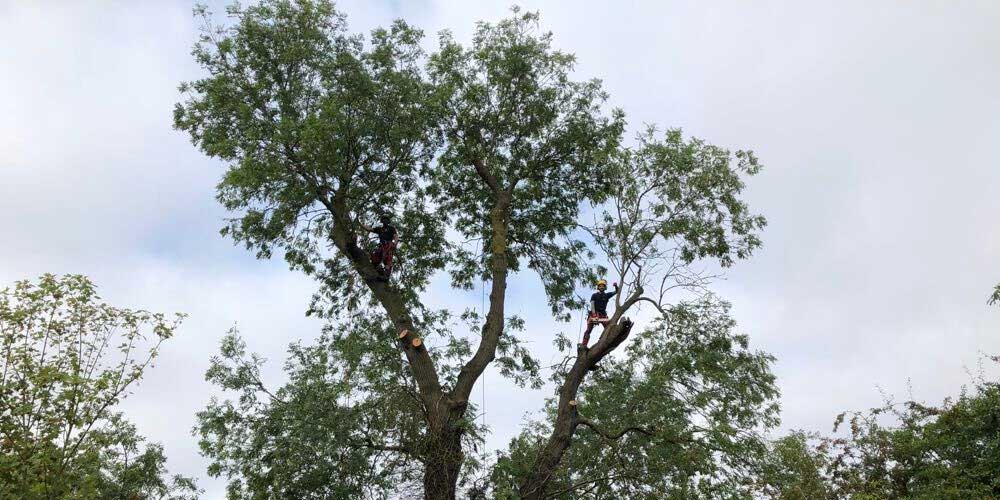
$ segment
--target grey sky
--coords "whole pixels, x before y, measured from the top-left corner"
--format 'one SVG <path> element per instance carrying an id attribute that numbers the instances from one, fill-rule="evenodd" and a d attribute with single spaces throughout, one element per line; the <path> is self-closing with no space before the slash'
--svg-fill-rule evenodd
<path id="1" fill-rule="evenodd" d="M 602 77 L 615 105 L 627 112 L 632 133 L 646 123 L 677 128 L 723 146 L 754 149 L 767 167 L 747 191 L 752 206 L 769 218 L 763 251 L 734 267 L 716 289 L 734 304 L 735 315 L 756 346 L 774 354 L 783 396 L 783 427 L 827 431 L 836 412 L 876 405 L 882 390 L 900 396 L 936 400 L 959 391 L 983 353 L 1000 353 L 1000 311 L 984 304 L 990 289 L 1000 278 L 1000 152 L 1000 4 L 989 2 L 827 2 L 552 2 L 521 2 L 525 8 L 541 10 L 543 26 L 554 31 L 559 48 L 578 54 L 580 77 Z M 190 429 L 211 392 L 202 375 L 225 330 L 237 323 L 252 349 L 272 359 L 268 375 L 278 383 L 285 344 L 317 336 L 320 324 L 302 316 L 314 285 L 278 261 L 258 261 L 217 234 L 224 214 L 212 196 L 223 166 L 202 157 L 170 124 L 177 83 L 200 74 L 188 54 L 196 33 L 188 2 L 0 2 L 0 284 L 49 272 L 91 275 L 111 303 L 191 314 L 126 408 L 145 436 L 165 444 L 173 471 L 199 476 L 210 498 L 221 498 L 223 482 L 207 478 Z M 358 0 L 339 3 L 358 31 L 402 17 L 432 33 L 447 27 L 464 41 L 478 19 L 494 20 L 506 13 L 510 2 L 373 2 Z M 548 391 L 523 393 L 488 373 L 485 421 L 495 429 L 490 444 L 501 447 L 513 435 L 525 412 L 537 410 Z M 542 314 L 530 312 L 542 293 L 531 275 L 513 283 L 511 310 L 529 318 L 528 335 L 548 362 L 553 327 Z M 477 305 L 479 291 L 456 298 Z M 575 337 L 576 324 L 562 328 Z"/>

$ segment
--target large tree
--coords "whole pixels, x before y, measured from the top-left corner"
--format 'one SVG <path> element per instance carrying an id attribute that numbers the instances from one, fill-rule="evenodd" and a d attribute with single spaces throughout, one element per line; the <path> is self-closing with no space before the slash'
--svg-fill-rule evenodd
<path id="1" fill-rule="evenodd" d="M 92 283 L 86 277 L 71 275 L 60 277 L 47 275 L 36 281 L 22 281 L 0 291 L 0 490 L 0 497 L 26 499 L 193 498 L 198 490 L 189 478 L 166 475 L 164 451 L 159 444 L 147 444 L 116 408 L 151 364 L 161 343 L 172 335 L 180 318 L 168 318 L 162 314 L 118 308 L 101 302 Z"/>
<path id="2" fill-rule="evenodd" d="M 537 31 L 537 15 L 518 12 L 496 24 L 480 23 L 468 48 L 443 32 L 437 50 L 428 56 L 420 48 L 422 33 L 400 21 L 365 38 L 348 33 L 345 18 L 328 1 L 270 1 L 229 9 L 231 23 L 216 27 L 204 10 L 205 29 L 193 52 L 208 74 L 181 86 L 187 98 L 175 108 L 175 123 L 207 154 L 227 163 L 217 196 L 234 217 L 222 231 L 264 258 L 280 251 L 291 266 L 316 278 L 320 286 L 309 311 L 328 320 L 328 330 L 318 346 L 294 348 L 290 384 L 272 392 L 257 376 L 260 360 L 246 353 L 238 338 L 230 337 L 208 376 L 242 395 L 238 401 L 215 401 L 201 416 L 202 447 L 214 461 L 212 473 L 229 475 L 231 496 L 295 498 L 354 495 L 415 486 L 428 498 L 454 498 L 480 431 L 472 420 L 471 391 L 490 362 L 518 383 L 540 384 L 539 367 L 516 335 L 526 324 L 504 310 L 509 276 L 531 270 L 539 279 L 553 317 L 563 320 L 582 305 L 575 290 L 609 268 L 619 276 L 625 290 L 608 327 L 593 347 L 576 351 L 573 363 L 555 374 L 562 386 L 548 443 L 535 453 L 538 474 L 519 477 L 525 497 L 542 497 L 582 421 L 574 403 L 588 372 L 626 341 L 633 324 L 622 315 L 645 304 L 657 331 L 668 332 L 674 290 L 702 290 L 709 280 L 689 266 L 711 257 L 727 265 L 758 247 L 757 231 L 764 223 L 741 202 L 742 174 L 757 173 L 757 161 L 750 153 L 732 153 L 671 131 L 661 137 L 649 130 L 631 151 L 620 146 L 625 123 L 621 111 L 605 109 L 606 94 L 597 80 L 579 81 L 571 77 L 575 58 L 552 48 L 551 35 Z M 723 328 L 718 363 L 734 363 L 734 380 L 707 379 L 746 396 L 752 417 L 725 423 L 735 439 L 772 419 L 769 405 L 775 394 L 767 356 L 723 347 L 734 338 Z M 387 282 L 368 258 L 363 228 L 382 212 L 390 212 L 403 235 L 400 271 Z M 451 287 L 470 290 L 478 280 L 490 283 L 485 312 L 437 310 L 425 306 L 433 275 L 449 274 Z M 721 397 L 725 391 L 707 391 L 701 398 Z"/>

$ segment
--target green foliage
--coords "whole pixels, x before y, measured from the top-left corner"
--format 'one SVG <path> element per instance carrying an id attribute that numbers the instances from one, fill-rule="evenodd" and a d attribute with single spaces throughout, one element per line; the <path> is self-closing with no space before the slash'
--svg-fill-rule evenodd
<path id="1" fill-rule="evenodd" d="M 751 213 L 739 196 L 745 186 L 741 175 L 756 175 L 761 167 L 751 151 L 737 151 L 733 153 L 695 138 L 685 140 L 679 129 L 668 130 L 662 140 L 656 140 L 654 129 L 650 128 L 640 138 L 640 146 L 626 156 L 620 178 L 628 179 L 619 198 L 639 205 L 644 213 L 651 214 L 652 226 L 635 220 L 625 238 L 632 243 L 629 247 L 646 248 L 657 236 L 667 239 L 675 238 L 681 242 L 676 246 L 684 263 L 707 257 L 719 259 L 724 266 L 731 265 L 735 259 L 746 259 L 761 243 L 757 232 L 765 226 L 764 217 Z"/>
<path id="2" fill-rule="evenodd" d="M 166 477 L 162 447 L 155 444 L 142 447 L 144 439 L 114 410 L 154 360 L 161 342 L 171 337 L 181 317 L 169 321 L 163 314 L 117 308 L 100 302 L 93 284 L 84 276 L 72 275 L 61 277 L 45 275 L 36 282 L 22 281 L 0 292 L 0 353 L 2 357 L 0 393 L 0 498 L 42 499 L 67 498 L 81 499 L 146 497 L 182 499 L 193 498 L 197 490 L 191 480 L 180 476 Z"/>
<path id="3" fill-rule="evenodd" d="M 1000 498 L 1000 400 L 1000 384 L 980 380 L 972 394 L 964 392 L 954 401 L 946 401 L 939 407 L 926 406 L 912 401 L 899 405 L 888 404 L 863 413 L 859 412 L 848 415 L 850 438 L 826 440 L 832 459 L 828 472 L 836 492 L 840 497 L 906 499 L 987 499 Z M 886 417 L 895 417 L 895 426 L 882 423 Z M 845 415 L 841 415 L 836 423 L 843 423 Z"/>
<path id="4" fill-rule="evenodd" d="M 674 285 L 689 288 L 705 285 L 707 281 L 687 267 L 697 259 L 714 258 L 727 267 L 737 259 L 746 259 L 761 243 L 758 232 L 766 223 L 764 218 L 751 212 L 740 196 L 745 186 L 742 177 L 757 174 L 761 167 L 752 152 L 740 151 L 733 153 L 698 139 L 685 139 L 679 129 L 670 129 L 659 139 L 654 128 L 650 127 L 638 137 L 639 145 L 634 149 L 622 151 L 618 158 L 609 202 L 602 206 L 596 225 L 587 227 L 595 242 L 625 285 L 645 286 L 655 277 L 661 279 L 661 288 L 654 302 L 661 303 L 666 290 Z"/>
<path id="5" fill-rule="evenodd" d="M 847 435 L 820 439 L 798 432 L 771 443 L 771 454 L 757 478 L 758 492 L 768 498 L 786 499 L 847 498 L 859 500 L 889 499 L 910 500 L 1000 499 L 1000 384 L 980 377 L 971 392 L 964 389 L 956 400 L 944 400 L 940 406 L 931 406 L 911 401 L 899 404 L 887 402 L 882 406 L 861 412 L 844 412 L 834 421 L 834 433 L 846 425 Z"/>
<path id="6" fill-rule="evenodd" d="M 825 449 L 819 450 L 814 447 L 813 443 L 817 438 L 801 431 L 795 431 L 770 443 L 769 451 L 761 465 L 759 476 L 756 482 L 758 490 L 764 497 L 779 500 L 820 500 L 837 498 L 833 494 L 825 473 L 831 459 L 825 454 Z"/>
<path id="7" fill-rule="evenodd" d="M 382 321 L 358 316 L 351 324 L 329 329 L 313 346 L 291 345 L 284 369 L 289 380 L 275 391 L 267 388 L 259 374 L 265 360 L 247 352 L 245 344 L 233 330 L 222 342 L 220 356 L 214 357 L 205 378 L 235 396 L 230 399 L 213 399 L 206 409 L 198 413 L 200 444 L 203 453 L 212 460 L 209 475 L 229 477 L 228 496 L 233 499 L 272 498 L 384 498 L 392 492 L 417 490 L 421 464 L 433 450 L 425 447 L 423 436 L 424 423 L 419 395 L 410 373 L 393 345 L 383 340 L 393 334 Z M 471 421 L 467 425 L 465 445 L 470 451 L 480 443 L 482 430 Z M 445 364 L 466 353 L 461 347 L 443 348 L 433 354 Z"/>
<path id="8" fill-rule="evenodd" d="M 995 304 L 1000 303 L 1000 284 L 998 284 L 995 288 L 993 293 L 990 298 L 988 302 L 991 306 Z"/>
<path id="9" fill-rule="evenodd" d="M 728 315 L 728 305 L 714 299 L 672 306 L 668 319 L 638 334 L 628 346 L 624 360 L 610 360 L 580 389 L 579 415 L 585 421 L 563 459 L 558 479 L 549 487 L 553 498 L 630 498 L 634 499 L 689 498 L 748 498 L 748 482 L 767 450 L 765 441 L 757 432 L 777 425 L 777 389 L 770 368 L 773 357 L 748 349 L 748 337 L 734 332 L 735 323 Z M 528 473 L 534 450 L 548 433 L 548 424 L 537 424 L 512 442 L 508 451 L 500 460 L 494 474 L 499 492 L 507 491 Z"/>
<path id="10" fill-rule="evenodd" d="M 446 32 L 440 36 L 440 50 L 431 56 L 427 71 L 441 95 L 446 114 L 442 125 L 446 141 L 431 176 L 436 203 L 454 219 L 455 228 L 466 238 L 482 238 L 487 249 L 492 243 L 486 217 L 501 191 L 511 193 L 508 259 L 511 270 L 528 267 L 539 274 L 555 313 L 565 312 L 571 303 L 573 287 L 585 276 L 580 257 L 590 256 L 584 244 L 573 237 L 583 202 L 601 200 L 606 196 L 612 164 L 624 126 L 624 116 L 618 109 L 605 117 L 600 111 L 607 97 L 598 80 L 578 82 L 570 78 L 576 58 L 551 48 L 552 34 L 537 31 L 537 13 L 522 13 L 515 8 L 512 16 L 495 24 L 479 23 L 470 48 L 463 47 Z M 489 275 L 481 263 L 466 253 L 459 253 L 452 275 L 455 285 L 469 287 L 477 274 Z"/>
<path id="11" fill-rule="evenodd" d="M 242 340 L 233 332 L 223 340 L 220 356 L 213 358 L 206 379 L 238 396 L 232 400 L 214 400 L 198 416 L 201 449 L 212 461 L 208 474 L 229 476 L 228 497 L 233 499 L 268 498 L 381 498 L 385 492 L 415 479 L 414 460 L 402 456 L 393 449 L 409 449 L 416 455 L 420 425 L 419 406 L 396 351 L 359 327 L 340 339 L 325 334 L 314 347 L 292 346 L 286 368 L 289 381 L 277 390 L 270 392 L 259 377 L 263 359 L 248 353 Z"/>
<path id="12" fill-rule="evenodd" d="M 206 154 L 227 161 L 229 168 L 218 187 L 218 200 L 237 215 L 222 231 L 266 258 L 280 248 L 291 266 L 316 276 L 332 288 L 329 299 L 355 306 L 362 289 L 342 256 L 329 253 L 332 226 L 359 230 L 356 220 L 336 220 L 329 202 L 334 194 L 370 226 L 379 213 L 392 212 L 407 241 L 399 253 L 405 261 L 404 289 L 419 291 L 435 269 L 443 268 L 445 224 L 435 212 L 427 210 L 426 190 L 418 181 L 419 171 L 433 156 L 438 113 L 431 86 L 422 79 L 419 66 L 421 33 L 402 22 L 372 32 L 368 41 L 348 33 L 345 19 L 328 1 L 294 2 L 274 0 L 229 9 L 234 26 L 213 27 L 207 12 L 202 11 L 206 24 L 193 54 L 210 76 L 180 86 L 188 98 L 175 108 L 174 121 Z"/>
<path id="13" fill-rule="evenodd" d="M 583 244 L 570 238 L 582 202 L 601 198 L 624 124 L 620 111 L 604 118 L 599 111 L 606 97 L 598 81 L 576 82 L 570 79 L 573 57 L 551 49 L 551 34 L 536 34 L 534 14 L 517 15 L 496 25 L 481 23 L 471 48 L 466 49 L 444 33 L 440 50 L 429 58 L 427 78 L 419 68 L 421 32 L 397 21 L 389 30 L 374 30 L 368 43 L 347 33 L 345 18 L 326 1 L 292 3 L 276 0 L 229 10 L 237 23 L 225 29 L 207 24 L 194 54 L 210 76 L 180 86 L 189 97 L 175 108 L 174 121 L 207 154 L 228 162 L 229 169 L 219 186 L 219 201 L 239 215 L 222 231 L 268 258 L 276 247 L 283 250 L 289 263 L 336 286 L 329 298 L 340 301 L 363 293 L 342 257 L 325 252 L 333 225 L 359 227 L 350 220 L 336 220 L 325 202 L 330 194 L 341 194 L 347 210 L 369 223 L 380 211 L 394 212 L 405 239 L 399 255 L 406 262 L 401 289 L 419 291 L 432 273 L 450 263 L 455 286 L 470 287 L 477 275 L 488 275 L 482 257 L 443 238 L 450 227 L 469 238 L 482 238 L 489 247 L 489 211 L 495 198 L 473 164 L 494 177 L 497 187 L 511 191 L 510 264 L 515 271 L 523 261 L 540 275 L 555 309 L 563 311 L 583 270 L 577 257 L 586 253 Z"/>

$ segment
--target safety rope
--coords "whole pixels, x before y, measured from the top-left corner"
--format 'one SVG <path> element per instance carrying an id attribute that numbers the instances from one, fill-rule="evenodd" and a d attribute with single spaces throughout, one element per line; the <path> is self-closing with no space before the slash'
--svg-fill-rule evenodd
<path id="1" fill-rule="evenodd" d="M 486 402 L 486 371 L 485 368 L 481 376 L 482 380 L 481 397 L 481 414 L 480 418 L 481 422 L 481 426 L 485 426 Z M 480 314 L 485 323 L 485 276 L 481 273 L 481 301 Z M 479 254 L 482 258 L 484 250 L 484 240 L 480 240 L 480 249 Z"/>

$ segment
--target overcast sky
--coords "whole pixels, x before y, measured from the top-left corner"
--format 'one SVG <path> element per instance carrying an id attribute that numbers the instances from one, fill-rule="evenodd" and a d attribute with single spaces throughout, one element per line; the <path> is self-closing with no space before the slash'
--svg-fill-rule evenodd
<path id="1" fill-rule="evenodd" d="M 1000 277 L 1000 153 L 1000 2 L 816 2 L 593 2 L 576 0 L 520 3 L 541 11 L 543 26 L 554 31 L 557 47 L 577 54 L 579 77 L 602 77 L 615 105 L 627 111 L 631 133 L 648 123 L 677 128 L 725 147 L 754 149 L 766 167 L 746 192 L 752 207 L 769 218 L 764 247 L 751 260 L 738 263 L 715 289 L 734 304 L 734 314 L 756 347 L 774 353 L 783 406 L 783 427 L 828 432 L 836 412 L 878 405 L 884 393 L 933 401 L 958 393 L 984 354 L 1000 354 L 1000 309 L 986 306 L 986 297 Z M 191 315 L 125 408 L 143 434 L 166 445 L 170 470 L 199 477 L 209 499 L 222 498 L 224 482 L 208 478 L 190 430 L 212 391 L 202 376 L 225 331 L 237 323 L 252 349 L 271 359 L 269 379 L 278 382 L 286 344 L 317 337 L 320 324 L 303 316 L 314 285 L 279 261 L 259 261 L 217 234 L 224 214 L 213 195 L 224 166 L 196 152 L 184 134 L 171 130 L 171 113 L 178 83 L 201 75 L 189 54 L 196 33 L 189 2 L 0 1 L 0 285 L 48 272 L 88 274 L 110 303 Z M 506 14 L 511 2 L 354 1 L 340 3 L 355 30 L 363 31 L 401 17 L 433 33 L 446 27 L 466 41 L 477 20 L 495 20 Z M 502 447 L 551 390 L 522 393 L 488 373 L 485 421 L 495 429 L 489 444 Z M 522 276 L 511 286 L 511 310 L 529 317 L 527 336 L 548 362 L 552 326 L 530 307 L 542 298 L 533 276 Z M 478 292 L 454 299 L 477 304 Z"/>

